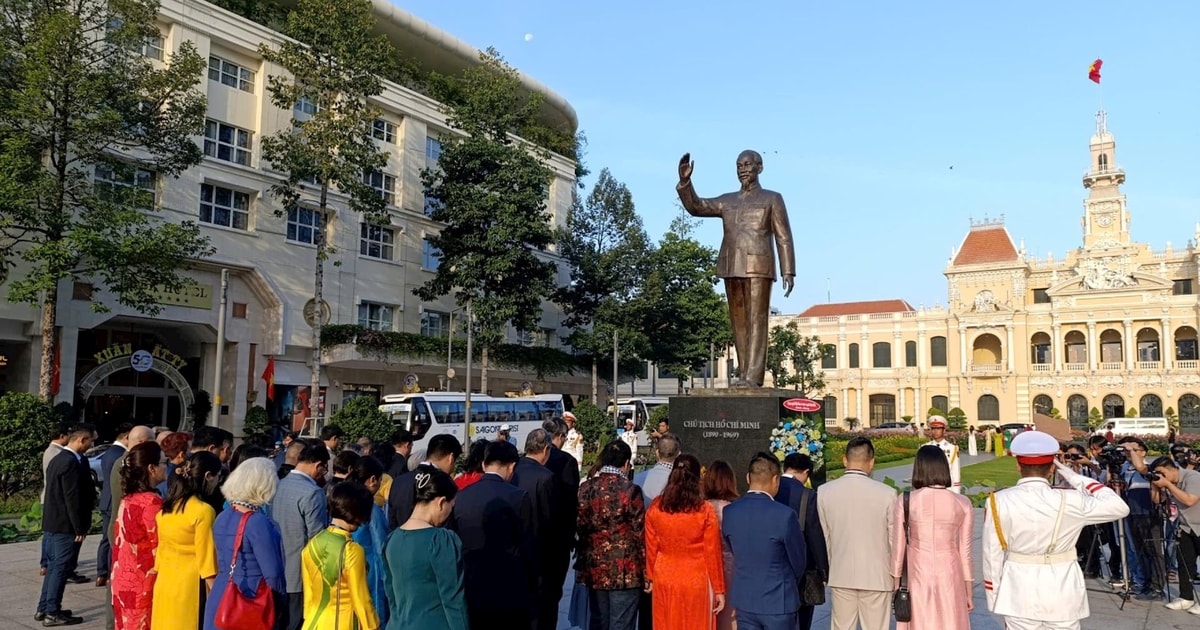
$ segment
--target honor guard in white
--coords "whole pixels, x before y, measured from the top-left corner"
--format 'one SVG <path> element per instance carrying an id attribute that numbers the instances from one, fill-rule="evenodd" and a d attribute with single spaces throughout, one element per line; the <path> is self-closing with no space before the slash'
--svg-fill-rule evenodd
<path id="1" fill-rule="evenodd" d="M 962 494 L 961 473 L 961 464 L 957 445 L 945 439 L 947 424 L 946 418 L 936 415 L 928 418 L 928 434 L 931 439 L 926 445 L 935 445 L 945 453 L 950 467 L 952 486 L 951 490 L 957 493 Z"/>
<path id="2" fill-rule="evenodd" d="M 1129 512 L 1128 506 L 1112 489 L 1073 471 L 1055 460 L 1060 444 L 1050 435 L 1036 431 L 1026 431 L 1014 437 L 1010 451 L 1016 456 L 1022 477 L 1016 486 L 993 493 L 986 502 L 982 538 L 982 569 L 988 608 L 995 614 L 1003 616 L 1007 630 L 1067 630 L 1080 628 L 1080 620 L 1090 615 L 1082 572 L 1077 561 L 1076 542 L 1083 527 L 1124 518 Z M 1047 481 L 1055 469 L 1070 488 L 1054 490 Z"/>

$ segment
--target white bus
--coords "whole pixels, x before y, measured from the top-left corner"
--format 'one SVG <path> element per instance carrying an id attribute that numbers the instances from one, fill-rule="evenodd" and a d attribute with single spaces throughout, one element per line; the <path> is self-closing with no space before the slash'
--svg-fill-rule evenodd
<path id="1" fill-rule="evenodd" d="M 619 398 L 617 402 L 617 429 L 623 429 L 627 419 L 633 419 L 635 423 L 635 430 L 641 431 L 645 429 L 651 413 L 658 407 L 668 404 L 668 397 L 640 397 L 638 398 Z M 612 413 L 610 405 L 608 414 Z M 649 427 L 653 429 L 657 427 Z"/>
<path id="2" fill-rule="evenodd" d="M 527 432 L 540 427 L 544 419 L 561 418 L 565 410 L 562 394 L 545 394 L 520 397 L 495 397 L 472 393 L 471 399 L 471 421 L 466 423 L 465 394 L 460 392 L 424 392 L 384 396 L 379 409 L 390 417 L 397 428 L 404 428 L 412 433 L 414 441 L 413 451 L 424 449 L 431 436 L 439 434 L 453 434 L 464 446 L 479 438 L 493 439 L 502 424 L 510 424 L 510 438 L 521 450 Z"/>

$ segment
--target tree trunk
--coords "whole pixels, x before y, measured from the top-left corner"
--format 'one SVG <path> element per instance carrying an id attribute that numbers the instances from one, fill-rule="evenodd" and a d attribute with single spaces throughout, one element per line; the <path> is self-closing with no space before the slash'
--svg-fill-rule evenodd
<path id="1" fill-rule="evenodd" d="M 41 332 L 42 343 L 39 382 L 39 396 L 46 401 L 53 402 L 53 383 L 55 367 L 54 362 L 58 342 L 56 334 L 57 302 L 57 288 L 47 292 L 43 299 L 42 309 Z"/>
<path id="2" fill-rule="evenodd" d="M 480 395 L 487 395 L 488 389 L 488 361 L 489 357 L 488 346 L 485 345 L 482 350 L 481 357 L 480 384 Z"/>
<path id="3" fill-rule="evenodd" d="M 594 405 L 598 400 L 598 363 L 595 357 L 593 356 L 591 371 L 591 399 Z"/>
<path id="4" fill-rule="evenodd" d="M 319 411 L 321 363 L 322 354 L 320 341 L 323 322 L 323 267 L 325 256 L 325 236 L 328 184 L 324 183 L 321 188 L 320 206 L 319 210 L 320 222 L 318 227 L 315 231 L 315 238 L 317 251 L 314 280 L 314 314 L 313 321 L 311 383 L 309 406 L 309 416 L 314 419 L 314 432 L 316 428 L 315 422 Z"/>

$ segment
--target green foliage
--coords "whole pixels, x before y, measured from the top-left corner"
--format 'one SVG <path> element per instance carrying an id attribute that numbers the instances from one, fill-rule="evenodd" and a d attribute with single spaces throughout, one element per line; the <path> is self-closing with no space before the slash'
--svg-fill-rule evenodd
<path id="1" fill-rule="evenodd" d="M 1105 421 L 1103 415 L 1099 409 L 1095 407 L 1092 407 L 1089 412 L 1088 419 L 1088 426 L 1093 429 L 1095 429 L 1103 425 Z"/>
<path id="2" fill-rule="evenodd" d="M 967 418 L 965 413 L 960 407 L 954 407 L 948 411 L 948 412 L 945 416 L 947 420 L 948 429 L 954 430 L 963 429 L 967 423 Z"/>
<path id="3" fill-rule="evenodd" d="M 9 392 L 0 396 L 0 435 L 6 436 L 0 442 L 0 498 L 8 498 L 25 490 L 38 487 L 41 481 L 41 456 L 45 449 L 52 425 L 60 420 L 51 405 L 33 394 L 18 392 Z"/>
<path id="4" fill-rule="evenodd" d="M 452 293 L 460 306 L 471 304 L 478 340 L 484 349 L 496 344 L 507 323 L 522 331 L 536 330 L 542 314 L 542 304 L 555 290 L 556 266 L 541 254 L 554 242 L 554 232 L 546 205 L 552 173 L 543 164 L 546 152 L 516 141 L 511 134 L 519 132 L 534 121 L 543 97 L 523 92 L 518 73 L 493 50 L 480 54 L 481 66 L 466 69 L 461 77 L 435 76 L 432 84 L 450 127 L 457 132 L 441 135 L 442 153 L 436 165 L 421 172 L 426 198 L 433 208 L 430 219 L 445 224 L 440 233 L 427 238 L 441 259 L 433 277 L 413 291 L 423 301 L 434 301 Z"/>
<path id="5" fill-rule="evenodd" d="M 669 423 L 669 405 L 664 405 L 656 406 L 651 412 L 647 421 L 647 426 L 657 428 L 659 423 L 665 421 Z"/>
<path id="6" fill-rule="evenodd" d="M 1167 407 L 1164 412 L 1164 417 L 1168 420 L 1168 424 L 1172 427 L 1179 429 L 1179 419 L 1173 407 Z"/>
<path id="7" fill-rule="evenodd" d="M 351 399 L 337 412 L 333 414 L 328 423 L 330 425 L 340 426 L 344 432 L 346 441 L 353 441 L 365 436 L 376 444 L 388 444 L 395 427 L 386 414 L 378 409 L 378 405 L 373 398 L 366 396 L 359 396 Z"/>
<path id="8" fill-rule="evenodd" d="M 1134 418 L 1138 417 L 1138 412 L 1137 408 L 1131 406 L 1126 410 L 1125 417 L 1130 418 Z"/>
<path id="9" fill-rule="evenodd" d="M 686 215 L 679 215 L 649 257 L 648 274 L 636 299 L 629 306 L 642 320 L 642 329 L 649 340 L 649 347 L 643 358 L 653 361 L 663 370 L 682 376 L 691 375 L 708 361 L 711 343 L 721 352 L 732 340 L 725 298 L 713 288 L 719 280 L 716 274 L 716 250 L 702 244 L 691 236 L 694 224 Z"/>
<path id="10" fill-rule="evenodd" d="M 1061 411 L 1055 407 L 1050 409 L 1048 413 L 1049 417 L 1057 419 L 1062 419 Z"/>
<path id="11" fill-rule="evenodd" d="M 243 428 L 243 432 L 247 440 L 264 440 L 271 430 L 272 426 L 267 410 L 258 404 L 249 409 L 244 419 Z"/>
<path id="12" fill-rule="evenodd" d="M 0 282 L 20 261 L 25 271 L 22 277 L 9 278 L 8 300 L 41 308 L 43 343 L 38 390 L 43 399 L 51 396 L 58 287 L 71 281 L 95 283 L 90 306 L 99 313 L 109 309 L 109 300 L 148 314 L 157 314 L 156 289 L 180 290 L 193 282 L 178 273 L 190 261 L 213 253 L 193 221 L 165 222 L 143 185 L 157 186 L 155 179 L 176 176 L 203 158 L 194 137 L 203 133 L 207 102 L 196 88 L 207 64 L 187 39 L 162 65 L 140 53 L 145 40 L 159 37 L 156 0 L 6 1 L 0 25 L 0 55 L 5 61 L 0 80 L 0 243 Z M 93 182 L 97 170 L 110 182 L 126 182 L 130 185 Z"/>
<path id="13" fill-rule="evenodd" d="M 875 460 L 877 464 L 887 463 L 915 457 L 917 450 L 929 439 L 907 434 L 893 435 L 870 435 L 875 451 Z M 826 467 L 830 470 L 839 470 L 843 468 L 842 460 L 845 454 L 845 448 L 851 436 L 845 433 L 840 434 L 830 433 L 825 444 L 825 455 Z"/>
<path id="14" fill-rule="evenodd" d="M 766 360 L 766 369 L 771 373 L 776 387 L 782 388 L 793 387 L 803 396 L 814 395 L 824 389 L 825 384 L 820 366 L 820 362 L 826 351 L 819 338 L 815 336 L 810 337 L 803 335 L 795 321 L 790 321 L 784 326 L 776 326 L 770 329 Z"/>
<path id="15" fill-rule="evenodd" d="M 213 409 L 213 404 L 210 396 L 208 392 L 204 390 L 196 390 L 195 395 L 195 400 L 188 410 L 192 415 L 194 426 L 201 426 L 207 424 L 210 415 Z"/>
<path id="16" fill-rule="evenodd" d="M 588 453 L 595 453 L 608 442 L 616 438 L 616 430 L 613 420 L 594 404 L 590 401 L 581 401 L 575 405 L 572 412 L 576 417 L 576 429 L 582 435 L 584 442 L 585 460 Z"/>
<path id="17" fill-rule="evenodd" d="M 947 413 L 945 410 L 940 409 L 936 407 L 930 407 L 928 411 L 926 416 L 927 418 L 935 415 L 939 415 L 945 417 Z"/>

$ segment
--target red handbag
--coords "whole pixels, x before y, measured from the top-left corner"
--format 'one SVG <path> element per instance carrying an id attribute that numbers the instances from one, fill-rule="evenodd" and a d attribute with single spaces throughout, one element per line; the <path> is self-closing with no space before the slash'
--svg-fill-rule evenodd
<path id="1" fill-rule="evenodd" d="M 246 597 L 234 580 L 234 574 L 246 524 L 252 512 L 244 512 L 237 530 L 229 573 L 229 582 L 221 599 L 214 620 L 216 627 L 222 630 L 242 630 L 259 629 L 268 630 L 274 627 L 275 617 L 273 594 L 264 578 L 260 580 L 257 590 L 253 598 Z"/>

